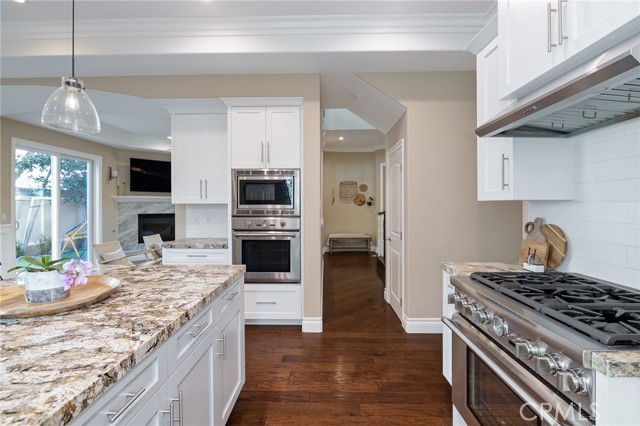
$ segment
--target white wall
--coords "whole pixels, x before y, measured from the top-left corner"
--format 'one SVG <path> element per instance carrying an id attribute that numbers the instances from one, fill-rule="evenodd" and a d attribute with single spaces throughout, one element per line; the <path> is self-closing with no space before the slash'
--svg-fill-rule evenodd
<path id="1" fill-rule="evenodd" d="M 530 202 L 528 218 L 543 217 L 546 223 L 554 223 L 564 230 L 568 238 L 568 257 L 558 269 L 563 271 L 580 273 L 640 289 L 640 118 L 635 120 L 581 135 L 576 137 L 576 175 L 577 191 L 575 200 L 563 202 Z"/>

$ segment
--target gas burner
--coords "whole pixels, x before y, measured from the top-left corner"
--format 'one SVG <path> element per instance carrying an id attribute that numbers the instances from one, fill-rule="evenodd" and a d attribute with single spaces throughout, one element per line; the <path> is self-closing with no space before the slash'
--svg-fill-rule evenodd
<path id="1" fill-rule="evenodd" d="M 586 334 L 602 343 L 609 345 L 623 345 L 640 346 L 640 304 L 630 304 L 616 305 L 603 303 L 598 305 L 594 304 L 569 304 L 544 306 L 541 310 L 542 313 L 554 318 L 571 327 Z"/>

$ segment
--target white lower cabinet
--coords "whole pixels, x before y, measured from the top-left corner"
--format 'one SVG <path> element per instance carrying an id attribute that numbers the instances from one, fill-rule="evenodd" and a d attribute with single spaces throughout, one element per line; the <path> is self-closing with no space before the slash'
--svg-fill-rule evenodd
<path id="1" fill-rule="evenodd" d="M 442 329 L 443 330 L 442 337 L 443 340 L 442 345 L 442 370 L 443 375 L 451 385 L 452 381 L 452 339 L 451 330 L 443 324 Z M 447 318 L 451 318 L 455 310 L 453 305 L 448 304 L 448 295 L 456 292 L 453 286 L 450 282 L 450 274 L 443 270 L 442 276 L 443 280 L 442 285 L 442 315 Z"/>
<path id="2" fill-rule="evenodd" d="M 496 200 L 570 200 L 574 198 L 575 188 L 574 166 L 575 156 L 574 142 L 568 139 L 554 138 L 477 138 L 477 196 L 479 201 Z"/>
<path id="3" fill-rule="evenodd" d="M 147 425 L 166 426 L 207 425 L 222 426 L 226 424 L 245 381 L 244 360 L 243 284 L 241 280 L 215 300 L 193 319 L 188 322 L 166 342 L 157 348 L 149 358 L 136 367 L 70 423 L 73 425 Z"/>
<path id="4" fill-rule="evenodd" d="M 199 264 L 203 265 L 230 264 L 230 254 L 228 249 L 181 249 L 163 248 L 163 264 L 168 265 L 176 265 Z"/>
<path id="5" fill-rule="evenodd" d="M 289 321 L 293 323 L 298 323 L 302 320 L 301 284 L 245 284 L 245 319 L 250 320 L 256 320 L 262 323 Z"/>

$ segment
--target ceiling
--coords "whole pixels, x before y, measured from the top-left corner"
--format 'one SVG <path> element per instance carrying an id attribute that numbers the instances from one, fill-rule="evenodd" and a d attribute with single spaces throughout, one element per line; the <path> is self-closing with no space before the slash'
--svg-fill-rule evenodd
<path id="1" fill-rule="evenodd" d="M 75 39 L 76 74 L 79 78 L 101 76 L 224 74 L 316 73 L 321 75 L 321 102 L 323 108 L 347 108 L 372 126 L 374 130 L 353 129 L 339 144 L 333 130 L 326 132 L 325 147 L 330 150 L 334 143 L 342 150 L 348 150 L 351 143 L 360 150 L 380 144 L 380 138 L 402 113 L 403 107 L 359 78 L 360 73 L 471 70 L 475 69 L 475 57 L 463 50 L 495 13 L 495 1 L 471 0 L 422 1 L 418 0 L 375 1 L 305 0 L 284 1 L 262 0 L 105 1 L 76 0 Z M 29 0 L 25 4 L 0 0 L 1 52 L 0 72 L 2 79 L 60 77 L 70 74 L 71 1 Z M 114 146 L 159 151 L 169 148 L 170 119 L 162 101 L 96 91 L 88 87 L 88 92 L 100 114 L 104 131 L 87 139 Z M 45 86 L 1 84 L 0 115 L 38 125 L 42 106 L 54 88 Z M 186 101 L 219 104 L 218 100 Z"/>

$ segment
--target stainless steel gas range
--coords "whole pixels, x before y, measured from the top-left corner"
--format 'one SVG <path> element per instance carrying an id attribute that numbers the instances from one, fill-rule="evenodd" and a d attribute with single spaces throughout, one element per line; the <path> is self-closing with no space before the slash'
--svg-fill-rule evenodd
<path id="1" fill-rule="evenodd" d="M 456 409 L 468 425 L 594 425 L 598 414 L 594 390 L 596 374 L 591 365 L 591 354 L 595 351 L 620 350 L 640 350 L 640 291 L 577 274 L 565 273 L 531 273 L 504 272 L 500 273 L 475 273 L 468 277 L 452 277 L 451 282 L 455 290 L 448 297 L 448 303 L 455 305 L 455 313 L 441 320 L 452 330 L 452 400 Z"/>

